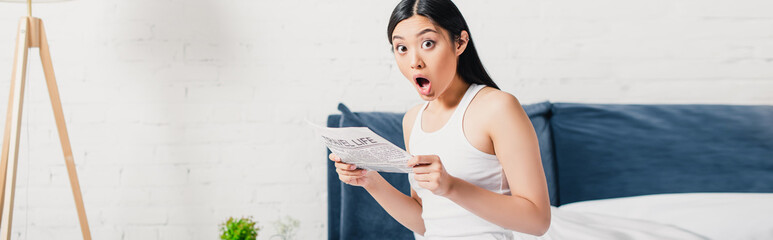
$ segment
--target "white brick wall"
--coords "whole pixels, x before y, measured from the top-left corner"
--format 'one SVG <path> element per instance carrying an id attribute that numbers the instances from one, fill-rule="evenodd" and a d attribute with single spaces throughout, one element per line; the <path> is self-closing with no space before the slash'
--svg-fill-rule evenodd
<path id="1" fill-rule="evenodd" d="M 303 119 L 323 123 L 327 115 L 336 112 L 336 103 L 345 102 L 356 111 L 403 111 L 420 101 L 396 67 L 384 34 L 388 17 L 397 1 L 286 1 L 80 0 L 64 3 L 35 5 L 34 14 L 45 21 L 92 234 L 95 239 L 217 239 L 217 224 L 229 216 L 254 216 L 264 228 L 259 239 L 268 239 L 274 232 L 270 222 L 285 214 L 301 220 L 300 239 L 326 238 L 326 197 L 324 148 L 313 138 Z M 617 103 L 690 103 L 773 104 L 773 2 L 765 0 L 715 1 L 695 0 L 623 2 L 610 0 L 576 1 L 503 1 L 457 1 L 469 24 L 485 65 L 501 87 L 528 103 L 542 100 Z M 36 49 L 32 54 L 20 158 L 13 239 L 80 239 L 78 224 Z M 0 114 L 5 112 L 17 20 L 26 13 L 24 5 L 0 3 L 0 80 Z"/>

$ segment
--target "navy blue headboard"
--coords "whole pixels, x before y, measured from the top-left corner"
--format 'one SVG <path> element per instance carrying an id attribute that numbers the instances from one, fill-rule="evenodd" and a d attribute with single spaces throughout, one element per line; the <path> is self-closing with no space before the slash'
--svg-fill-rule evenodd
<path id="1" fill-rule="evenodd" d="M 773 192 L 773 106 L 703 105 L 634 105 L 553 103 L 551 123 L 557 165 L 560 205 L 579 201 L 664 193 L 705 192 Z"/>

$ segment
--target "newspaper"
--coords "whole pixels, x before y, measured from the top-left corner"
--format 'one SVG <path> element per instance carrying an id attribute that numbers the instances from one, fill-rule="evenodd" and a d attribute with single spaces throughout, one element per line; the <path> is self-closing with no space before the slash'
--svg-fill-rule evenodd
<path id="1" fill-rule="evenodd" d="M 383 138 L 366 127 L 354 127 L 332 128 L 319 126 L 309 122 L 315 129 L 318 137 L 323 143 L 345 163 L 355 165 L 359 168 L 375 171 L 383 172 L 412 173 L 412 168 L 406 165 L 408 161 L 412 156 L 404 150 Z"/>

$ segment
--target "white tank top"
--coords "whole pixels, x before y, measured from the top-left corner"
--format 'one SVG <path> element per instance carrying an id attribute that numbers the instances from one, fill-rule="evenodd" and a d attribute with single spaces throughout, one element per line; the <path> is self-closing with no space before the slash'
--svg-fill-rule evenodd
<path id="1" fill-rule="evenodd" d="M 446 171 L 451 175 L 493 192 L 501 194 L 510 195 L 510 191 L 500 163 L 495 155 L 482 152 L 471 145 L 465 136 L 462 126 L 462 121 L 467 108 L 474 97 L 485 85 L 471 84 L 445 125 L 440 129 L 434 132 L 426 132 L 421 128 L 422 116 L 429 103 L 425 103 L 418 113 L 411 131 L 409 141 L 409 147 L 411 155 L 438 155 Z M 411 186 L 422 200 L 423 209 L 422 216 L 424 220 L 426 230 L 424 237 L 429 239 L 513 239 L 512 232 L 487 221 L 463 208 L 447 198 L 435 195 L 430 191 L 419 186 L 412 173 L 408 175 Z"/>

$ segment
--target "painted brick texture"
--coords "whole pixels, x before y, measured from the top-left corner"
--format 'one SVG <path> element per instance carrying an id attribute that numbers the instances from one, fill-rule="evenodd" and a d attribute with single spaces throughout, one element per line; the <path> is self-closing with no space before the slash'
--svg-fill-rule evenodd
<path id="1" fill-rule="evenodd" d="M 264 227 L 258 239 L 268 239 L 275 233 L 271 222 L 284 215 L 301 220 L 299 239 L 325 239 L 326 232 L 325 148 L 314 139 L 304 120 L 323 123 L 328 114 L 336 113 L 336 104 L 343 101 L 356 111 L 404 111 L 421 101 L 396 67 L 385 33 L 389 15 L 397 1 L 311 0 L 307 1 L 203 0 L 81 0 L 62 3 L 34 5 L 33 13 L 45 22 L 93 239 L 218 239 L 218 224 L 229 216 L 252 216 Z M 609 103 L 678 103 L 773 104 L 773 2 L 764 0 L 712 1 L 685 0 L 667 1 L 558 0 L 540 1 L 459 1 L 458 5 L 471 27 L 471 32 L 485 66 L 498 84 L 526 104 L 543 100 Z M 18 172 L 13 233 L 14 239 L 80 239 L 78 223 L 36 48 L 31 52 Z M 27 13 L 23 4 L 0 3 L 0 112 L 5 113 L 18 18 Z"/>

